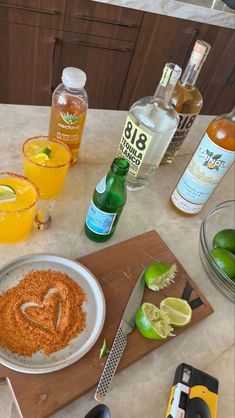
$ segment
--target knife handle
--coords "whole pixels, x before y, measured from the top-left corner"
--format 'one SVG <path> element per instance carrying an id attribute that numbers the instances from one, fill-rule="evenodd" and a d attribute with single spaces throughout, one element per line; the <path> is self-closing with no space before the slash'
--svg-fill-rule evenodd
<path id="1" fill-rule="evenodd" d="M 120 326 L 116 335 L 110 352 L 104 368 L 99 382 L 97 388 L 95 395 L 95 399 L 99 402 L 103 401 L 108 390 L 121 358 L 127 343 L 127 338 Z"/>

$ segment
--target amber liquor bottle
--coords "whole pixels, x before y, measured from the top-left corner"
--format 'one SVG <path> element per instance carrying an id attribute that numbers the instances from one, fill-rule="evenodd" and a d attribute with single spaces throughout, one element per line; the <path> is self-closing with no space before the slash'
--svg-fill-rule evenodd
<path id="1" fill-rule="evenodd" d="M 181 78 L 178 82 L 172 96 L 171 103 L 179 115 L 179 123 L 176 131 L 165 153 L 161 162 L 162 165 L 172 162 L 176 154 L 182 145 L 186 137 L 203 105 L 203 99 L 199 90 L 195 85 L 200 72 L 210 50 L 210 45 L 202 40 L 197 40 L 195 44 L 189 61 Z"/>

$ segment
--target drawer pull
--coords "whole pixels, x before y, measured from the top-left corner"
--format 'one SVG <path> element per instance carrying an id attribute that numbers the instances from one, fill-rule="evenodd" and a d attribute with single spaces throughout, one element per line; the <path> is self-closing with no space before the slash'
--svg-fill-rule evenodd
<path id="1" fill-rule="evenodd" d="M 189 53 L 191 52 L 192 47 L 195 43 L 197 39 L 199 32 L 199 31 L 196 27 L 193 32 L 190 40 L 188 46 L 186 53 L 185 53 L 183 61 L 181 67 L 184 69 L 187 63 L 189 57 Z"/>
<path id="2" fill-rule="evenodd" d="M 58 40 L 57 38 L 53 38 L 52 41 L 52 50 L 51 61 L 50 70 L 49 79 L 48 92 L 50 96 L 54 89 L 52 82 L 53 83 L 54 70 L 55 60 L 56 45 L 58 44 Z"/>
<path id="3" fill-rule="evenodd" d="M 15 9 L 31 12 L 41 13 L 44 14 L 54 15 L 58 14 L 58 12 L 54 10 L 49 10 L 37 9 L 28 7 L 13 5 L 0 3 L 0 7 L 12 8 Z"/>
<path id="4" fill-rule="evenodd" d="M 109 24 L 126 27 L 131 28 L 136 28 L 139 27 L 135 24 L 133 24 L 125 22 L 120 22 L 109 20 L 107 20 L 100 18 L 91 17 L 83 15 L 76 15 L 75 17 L 79 19 L 85 20 L 92 21 L 99 23 L 104 23 Z"/>
<path id="5" fill-rule="evenodd" d="M 130 52 L 133 50 L 126 48 L 117 48 L 105 46 L 99 45 L 88 43 L 83 42 L 79 41 L 73 41 L 72 44 L 74 46 L 80 46 L 96 48 L 105 49 L 113 51 L 126 52 Z"/>

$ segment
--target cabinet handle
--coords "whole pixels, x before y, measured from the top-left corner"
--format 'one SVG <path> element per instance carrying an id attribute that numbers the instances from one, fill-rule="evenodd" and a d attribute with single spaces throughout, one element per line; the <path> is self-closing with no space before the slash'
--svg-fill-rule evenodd
<path id="1" fill-rule="evenodd" d="M 105 46 L 93 44 L 79 41 L 73 41 L 72 44 L 74 46 L 80 46 L 96 48 L 105 49 L 113 51 L 126 52 L 130 52 L 133 50 L 126 48 L 117 48 Z"/>
<path id="2" fill-rule="evenodd" d="M 52 43 L 52 55 L 50 69 L 49 81 L 48 88 L 48 92 L 51 96 L 52 91 L 53 93 L 54 88 L 52 84 L 53 80 L 54 70 L 54 66 L 55 56 L 56 46 L 58 42 L 58 40 L 57 38 L 53 38 Z"/>
<path id="3" fill-rule="evenodd" d="M 58 14 L 58 12 L 54 10 L 49 10 L 37 9 L 28 7 L 13 5 L 0 3 L 0 7 L 3 7 L 17 9 L 30 12 L 33 12 L 45 14 L 54 15 Z"/>
<path id="4" fill-rule="evenodd" d="M 186 52 L 184 58 L 182 62 L 182 66 L 181 66 L 184 70 L 184 68 L 186 64 L 187 59 L 188 61 L 188 56 L 190 51 L 196 40 L 199 33 L 199 31 L 197 28 L 195 29 L 194 30 L 191 38 Z"/>
<path id="5" fill-rule="evenodd" d="M 131 28 L 135 28 L 138 26 L 135 24 L 124 22 L 119 22 L 111 20 L 107 20 L 100 18 L 91 17 L 83 15 L 77 15 L 74 17 L 80 19 L 84 20 L 93 21 L 99 23 L 104 23 L 109 24 L 126 27 Z"/>

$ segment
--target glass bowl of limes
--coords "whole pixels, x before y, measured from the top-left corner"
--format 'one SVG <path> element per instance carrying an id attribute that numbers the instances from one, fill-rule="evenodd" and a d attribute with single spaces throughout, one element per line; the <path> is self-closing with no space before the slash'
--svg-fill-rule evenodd
<path id="1" fill-rule="evenodd" d="M 209 277 L 220 291 L 229 299 L 235 303 L 235 200 L 231 200 L 223 202 L 212 208 L 202 222 L 200 230 L 200 256 L 204 267 Z"/>

